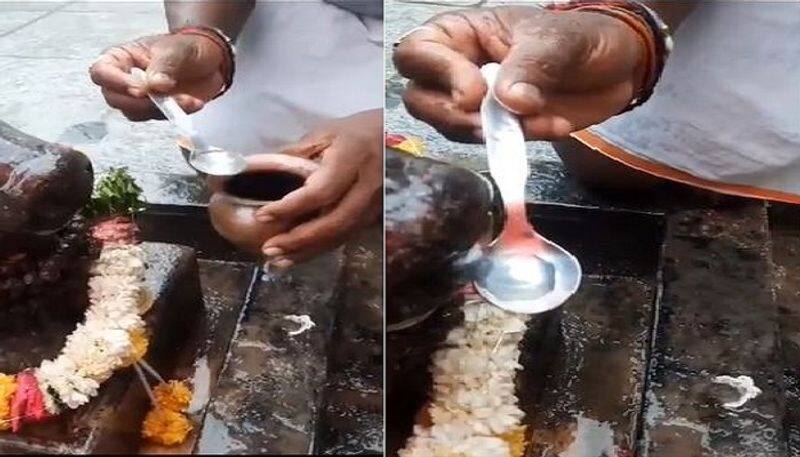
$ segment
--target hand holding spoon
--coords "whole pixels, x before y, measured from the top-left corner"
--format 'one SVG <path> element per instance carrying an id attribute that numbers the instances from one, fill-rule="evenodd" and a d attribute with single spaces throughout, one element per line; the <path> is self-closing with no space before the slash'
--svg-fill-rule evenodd
<path id="1" fill-rule="evenodd" d="M 193 147 L 188 160 L 190 166 L 203 173 L 216 176 L 229 176 L 241 173 L 247 166 L 245 159 L 239 154 L 210 146 L 199 134 L 194 127 L 190 117 L 183 110 L 177 102 L 170 96 L 148 93 L 150 99 L 176 128 L 179 133 L 189 138 Z M 132 77 L 142 84 L 146 82 L 146 72 L 139 68 L 132 68 L 131 73 Z"/>
<path id="2" fill-rule="evenodd" d="M 538 234 L 527 220 L 525 201 L 525 186 L 529 173 L 524 135 L 517 117 L 502 106 L 495 98 L 493 88 L 500 64 L 490 63 L 481 68 L 489 89 L 481 107 L 481 118 L 485 139 L 490 173 L 497 184 L 505 207 L 505 224 L 500 236 L 488 248 L 474 283 L 477 291 L 490 302 L 501 308 L 514 312 L 531 314 L 545 312 L 560 306 L 578 289 L 581 279 L 581 268 L 577 259 L 561 247 Z"/>

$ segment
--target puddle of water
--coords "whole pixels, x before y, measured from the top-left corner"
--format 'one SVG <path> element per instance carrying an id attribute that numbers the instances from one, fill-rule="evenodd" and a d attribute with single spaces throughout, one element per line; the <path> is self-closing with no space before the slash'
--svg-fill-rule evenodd
<path id="1" fill-rule="evenodd" d="M 195 370 L 192 382 L 194 391 L 191 403 L 188 408 L 188 414 L 194 414 L 200 412 L 207 405 L 210 398 L 210 391 L 211 375 L 207 357 L 203 356 L 195 362 Z"/>
<path id="2" fill-rule="evenodd" d="M 197 448 L 196 454 L 229 454 L 238 451 L 242 451 L 247 449 L 245 444 L 231 437 L 230 430 L 225 422 L 210 413 L 206 417 L 200 439 Z"/>
<path id="3" fill-rule="evenodd" d="M 614 443 L 614 434 L 610 424 L 581 416 L 578 416 L 576 427 L 572 434 L 573 440 L 567 449 L 557 455 L 560 457 L 571 457 L 604 456 L 614 457 L 618 455 L 618 450 Z"/>

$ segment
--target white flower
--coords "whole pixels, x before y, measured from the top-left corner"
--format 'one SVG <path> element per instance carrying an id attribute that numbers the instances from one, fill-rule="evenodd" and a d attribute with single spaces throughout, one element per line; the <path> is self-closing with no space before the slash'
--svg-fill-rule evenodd
<path id="1" fill-rule="evenodd" d="M 64 348 L 56 359 L 43 361 L 35 373 L 40 387 L 44 395 L 45 408 L 52 414 L 57 414 L 59 409 L 55 397 L 70 409 L 74 409 L 86 403 L 97 394 L 100 384 L 108 379 L 113 373 L 133 351 L 130 335 L 131 331 L 143 328 L 145 324 L 141 316 L 153 302 L 144 282 L 145 265 L 143 251 L 139 246 L 116 245 L 104 247 L 91 270 L 92 276 L 89 280 L 89 305 L 83 322 L 67 337 Z"/>
<path id="2" fill-rule="evenodd" d="M 470 429 L 460 424 L 435 425 L 429 429 L 415 427 L 414 435 L 408 442 L 406 447 L 398 453 L 400 457 L 449 457 L 453 456 L 466 457 L 507 457 L 511 453 L 508 445 L 502 438 L 483 436 L 474 436 Z"/>
<path id="3" fill-rule="evenodd" d="M 101 252 L 100 255 L 93 264 L 91 271 L 92 274 L 98 276 L 116 276 L 127 275 L 134 276 L 141 279 L 144 275 L 146 266 L 143 260 L 144 253 L 140 246 L 133 245 L 106 246 Z"/>
<path id="4" fill-rule="evenodd" d="M 478 299 L 470 299 L 462 306 L 464 323 L 448 332 L 444 346 L 433 354 L 430 370 L 433 376 L 432 401 L 428 410 L 433 425 L 429 428 L 415 427 L 414 434 L 399 455 L 403 457 L 508 457 L 511 451 L 508 444 L 500 436 L 519 427 L 524 413 L 518 406 L 514 381 L 517 370 L 522 368 L 518 361 L 520 354 L 519 344 L 524 336 L 528 316 L 513 314 Z"/>
<path id="5" fill-rule="evenodd" d="M 103 382 L 109 378 L 114 371 L 122 366 L 122 360 L 131 354 L 133 350 L 129 335 L 125 330 L 118 329 L 97 321 L 88 321 L 84 324 L 80 324 L 68 338 L 62 353 L 75 362 L 78 374 L 88 377 L 98 382 Z"/>
<path id="6" fill-rule="evenodd" d="M 94 276 L 89 279 L 89 298 L 92 305 L 102 306 L 112 300 L 131 303 L 133 305 L 137 304 L 141 299 L 142 289 L 141 282 L 136 276 L 128 275 L 115 275 L 113 276 Z"/>
<path id="7" fill-rule="evenodd" d="M 78 374 L 78 367 L 75 362 L 62 355 L 53 361 L 45 360 L 36 371 L 36 377 L 43 389 L 51 388 L 58 396 L 62 403 L 71 409 L 75 409 L 88 402 L 90 398 L 96 395 L 99 387 L 99 383 L 91 379 L 83 377 Z"/>

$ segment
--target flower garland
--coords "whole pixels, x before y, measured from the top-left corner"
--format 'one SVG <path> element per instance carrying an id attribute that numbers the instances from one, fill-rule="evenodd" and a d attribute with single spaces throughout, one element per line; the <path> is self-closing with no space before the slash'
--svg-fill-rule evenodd
<path id="1" fill-rule="evenodd" d="M 519 344 L 523 337 L 529 316 L 507 312 L 488 303 L 472 291 L 468 291 L 466 302 L 463 307 L 464 323 L 449 332 L 442 349 L 435 352 L 432 358 L 433 388 L 432 398 L 426 412 L 430 419 L 430 425 L 417 424 L 404 449 L 399 452 L 399 457 L 521 457 L 525 447 L 525 427 L 520 423 L 525 413 L 517 407 L 514 379 L 521 366 L 518 361 L 520 353 Z"/>
<path id="2" fill-rule="evenodd" d="M 107 217 L 91 227 L 91 238 L 102 246 L 98 258 L 92 263 L 88 285 L 89 305 L 82 321 L 68 337 L 57 358 L 42 361 L 38 368 L 28 368 L 15 375 L 0 374 L 0 430 L 19 431 L 24 423 L 36 422 L 55 416 L 68 409 L 74 410 L 87 403 L 97 394 L 101 384 L 109 379 L 115 371 L 132 365 L 141 373 L 139 364 L 153 370 L 142 360 L 149 346 L 148 334 L 143 317 L 153 304 L 153 298 L 145 280 L 146 263 L 144 250 L 138 244 L 138 228 L 130 217 L 111 217 L 114 213 L 132 215 L 144 208 L 139 198 L 141 190 L 124 170 L 112 170 L 98 185 L 93 199 L 84 212 L 89 217 Z M 146 418 L 142 433 L 145 438 L 160 444 L 177 444 L 184 441 L 193 427 L 184 413 L 193 395 L 183 382 L 164 382 L 155 389 L 158 395 L 153 395 L 144 377 L 140 376 L 153 402 L 153 409 Z M 170 417 L 170 427 L 154 426 L 152 417 Z"/>

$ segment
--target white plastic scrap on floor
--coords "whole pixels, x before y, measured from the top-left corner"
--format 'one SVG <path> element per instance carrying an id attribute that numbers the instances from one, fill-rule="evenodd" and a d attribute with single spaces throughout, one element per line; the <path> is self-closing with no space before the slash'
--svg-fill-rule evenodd
<path id="1" fill-rule="evenodd" d="M 735 409 L 739 408 L 752 399 L 755 398 L 762 393 L 762 390 L 756 386 L 752 378 L 744 375 L 736 377 L 725 375 L 720 376 L 716 376 L 713 380 L 714 383 L 727 385 L 737 390 L 740 397 L 738 400 L 731 402 L 724 403 L 722 406 L 728 409 Z"/>
<path id="2" fill-rule="evenodd" d="M 295 336 L 299 335 L 312 328 L 316 325 L 308 315 L 285 315 L 284 319 L 298 324 L 300 326 L 295 330 L 291 331 L 287 331 L 288 336 Z"/>

